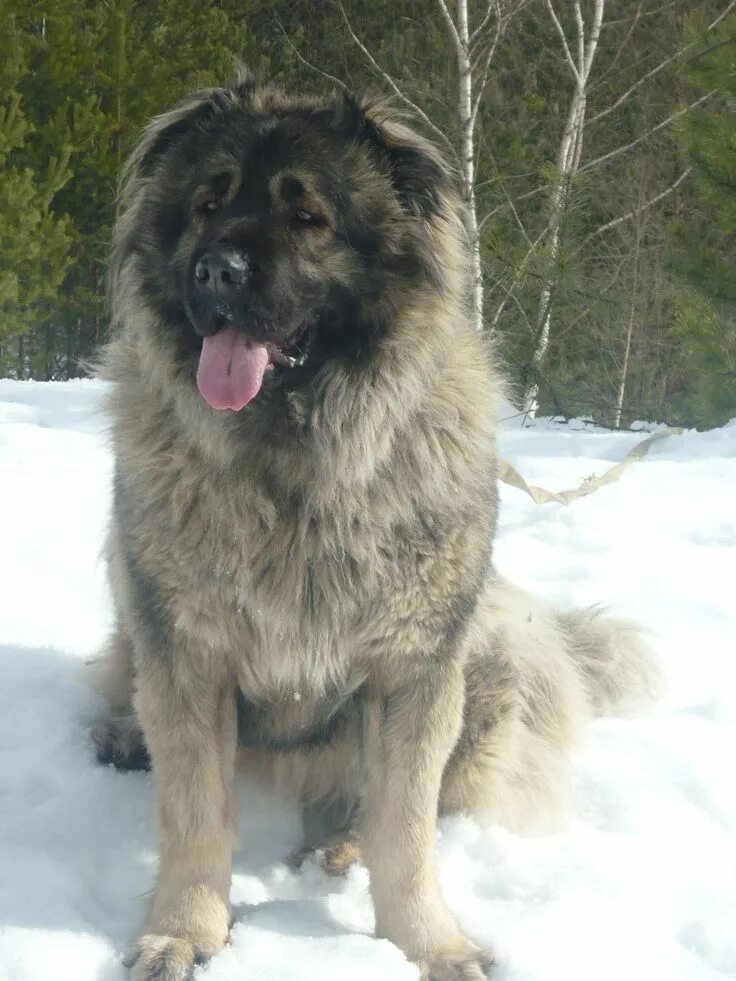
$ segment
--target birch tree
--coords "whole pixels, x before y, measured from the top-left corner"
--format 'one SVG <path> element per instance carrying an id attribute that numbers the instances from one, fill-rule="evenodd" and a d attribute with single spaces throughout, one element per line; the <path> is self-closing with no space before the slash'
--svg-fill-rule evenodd
<path id="1" fill-rule="evenodd" d="M 546 224 L 543 231 L 531 245 L 525 261 L 540 247 L 547 250 L 549 272 L 541 284 L 534 327 L 533 346 L 527 369 L 523 408 L 533 418 L 538 408 L 540 372 L 549 346 L 554 307 L 562 229 L 576 178 L 600 167 L 616 157 L 629 152 L 711 98 L 716 90 L 709 91 L 689 104 L 679 108 L 629 141 L 584 162 L 583 153 L 588 127 L 601 122 L 623 106 L 645 85 L 685 54 L 692 44 L 686 44 L 637 77 L 623 92 L 589 118 L 587 112 L 590 92 L 597 80 L 596 63 L 602 31 L 606 25 L 606 0 L 595 0 L 584 10 L 581 0 L 573 0 L 572 9 L 573 27 L 564 25 L 554 0 L 544 0 L 544 5 L 560 45 L 561 55 L 571 83 L 569 105 L 557 152 L 554 178 L 550 192 Z M 627 220 L 640 218 L 641 214 L 673 192 L 689 176 L 690 168 L 686 168 L 671 185 L 629 213 L 610 220 L 588 235 L 586 242 Z M 707 27 L 708 32 L 713 30 L 736 8 L 736 0 L 729 1 Z M 491 323 L 494 327 L 509 299 L 504 296 Z M 625 33 L 615 60 L 619 57 L 631 35 L 631 30 Z M 621 411 L 617 399 L 616 418 L 620 420 Z M 634 17 L 641 16 L 642 3 Z M 636 236 L 635 249 L 641 244 Z"/>
<path id="2" fill-rule="evenodd" d="M 412 111 L 447 150 L 459 173 L 461 194 L 466 208 L 468 238 L 472 261 L 472 316 L 478 330 L 484 326 L 484 281 L 480 245 L 481 223 L 479 217 L 476 191 L 477 147 L 477 131 L 479 112 L 499 42 L 511 18 L 520 12 L 529 0 L 487 0 L 472 24 L 467 0 L 456 0 L 454 14 L 446 0 L 435 0 L 437 15 L 444 27 L 449 44 L 455 55 L 457 68 L 456 89 L 456 127 L 452 130 L 441 129 L 378 62 L 356 32 L 345 10 L 343 3 L 339 0 L 338 6 L 348 33 L 372 68 L 398 100 Z"/>
<path id="3" fill-rule="evenodd" d="M 632 259 L 632 278 L 630 302 L 622 355 L 614 416 L 614 427 L 618 429 L 621 425 L 629 368 L 631 357 L 632 343 L 637 316 L 640 282 L 640 270 L 642 241 L 646 211 L 642 206 L 644 202 L 644 177 L 640 172 L 638 193 L 639 205 L 634 216 L 635 238 Z"/>
<path id="4" fill-rule="evenodd" d="M 574 1 L 575 29 L 574 43 L 571 47 L 565 31 L 559 19 L 552 0 L 545 0 L 545 4 L 560 40 L 566 64 L 572 78 L 573 86 L 565 125 L 559 147 L 556 164 L 556 179 L 552 189 L 547 233 L 550 265 L 553 270 L 559 258 L 561 227 L 572 183 L 579 169 L 583 148 L 588 91 L 593 66 L 598 49 L 605 8 L 605 0 L 594 0 L 593 16 L 590 25 L 586 27 L 580 0 Z M 525 407 L 530 416 L 534 416 L 538 407 L 539 383 L 539 370 L 548 348 L 553 305 L 554 281 L 551 275 L 542 285 L 537 314 L 534 349 L 531 358 L 529 383 L 525 397 Z"/>
<path id="5" fill-rule="evenodd" d="M 155 9 L 136 0 L 46 0 L 39 6 L 11 0 L 3 8 L 27 41 L 27 61 L 0 100 L 0 130 L 12 135 L 15 96 L 31 128 L 4 164 L 6 171 L 45 176 L 50 156 L 70 144 L 70 177 L 49 205 L 49 220 L 67 220 L 69 267 L 62 287 L 29 318 L 23 312 L 32 297 L 28 288 L 14 292 L 13 280 L 0 275 L 1 334 L 14 323 L 31 324 L 28 333 L 6 341 L 0 368 L 39 375 L 73 375 L 105 331 L 100 286 L 117 165 L 143 119 L 169 105 L 188 89 L 226 81 L 236 55 L 262 75 L 294 91 L 312 87 L 312 71 L 353 91 L 382 90 L 411 113 L 454 166 L 467 207 L 476 321 L 496 336 L 520 403 L 566 415 L 589 415 L 607 424 L 634 418 L 656 418 L 689 425 L 722 422 L 732 405 L 733 374 L 721 317 L 708 318 L 674 273 L 677 227 L 696 258 L 715 231 L 698 192 L 700 166 L 711 166 L 728 148 L 697 134 L 697 161 L 675 137 L 704 115 L 719 120 L 726 112 L 723 91 L 733 50 L 732 0 L 480 0 L 341 0 L 204 0 L 194 7 L 185 0 L 160 0 Z M 3 226 L 0 271 L 8 270 L 11 256 L 50 244 L 11 218 Z M 32 214 L 33 187 L 16 194 L 10 179 L 0 183 L 8 213 Z M 724 76 L 706 72 L 696 86 L 689 78 L 689 66 L 700 65 L 707 53 L 725 58 Z M 0 69 L 8 73 L 19 38 L 7 29 Z M 706 276 L 698 260 L 694 278 Z"/>
<path id="6" fill-rule="evenodd" d="M 489 0 L 481 19 L 471 31 L 469 21 L 467 0 L 457 0 L 454 20 L 445 0 L 436 0 L 447 30 L 448 37 L 456 52 L 458 89 L 457 94 L 457 112 L 459 127 L 459 152 L 462 195 L 467 209 L 468 233 L 472 258 L 472 287 L 473 315 L 477 328 L 482 329 L 484 310 L 484 285 L 480 246 L 480 228 L 475 187 L 476 179 L 476 133 L 479 109 L 488 80 L 491 65 L 504 25 L 504 15 L 500 0 Z"/>

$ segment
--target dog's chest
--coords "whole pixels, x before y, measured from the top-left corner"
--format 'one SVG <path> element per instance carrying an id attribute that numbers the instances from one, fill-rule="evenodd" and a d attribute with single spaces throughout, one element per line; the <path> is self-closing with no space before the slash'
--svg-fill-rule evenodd
<path id="1" fill-rule="evenodd" d="M 231 660 L 241 688 L 256 700 L 275 691 L 323 691 L 332 684 L 341 687 L 354 669 L 350 637 L 368 601 L 371 580 L 377 573 L 374 537 L 371 547 L 355 522 L 342 520 L 339 514 L 326 515 L 289 500 L 278 504 L 246 487 L 235 493 L 232 488 L 213 486 L 190 486 L 185 500 L 180 484 L 162 504 L 166 520 L 159 521 L 151 556 L 158 566 L 156 578 L 167 583 L 167 597 L 176 627 L 196 646 L 223 653 Z"/>
<path id="2" fill-rule="evenodd" d="M 359 723 L 363 695 L 361 689 L 348 685 L 340 689 L 330 686 L 322 693 L 316 694 L 307 687 L 271 693 L 270 697 L 255 701 L 242 691 L 238 693 L 238 739 L 241 746 L 284 752 L 299 748 L 317 748 L 326 746 L 345 734 L 348 728 Z"/>

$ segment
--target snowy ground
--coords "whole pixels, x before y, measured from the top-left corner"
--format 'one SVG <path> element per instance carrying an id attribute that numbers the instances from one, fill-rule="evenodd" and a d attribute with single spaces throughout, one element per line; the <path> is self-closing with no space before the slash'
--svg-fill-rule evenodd
<path id="1" fill-rule="evenodd" d="M 468 934 L 497 951 L 497 981 L 711 981 L 736 977 L 736 623 L 733 616 L 736 563 L 736 423 L 715 432 L 670 437 L 616 482 L 569 506 L 536 506 L 518 490 L 505 488 L 498 565 L 507 576 L 562 605 L 600 600 L 649 627 L 667 670 L 670 692 L 648 718 L 598 721 L 576 759 L 573 808 L 567 830 L 527 839 L 462 818 L 442 821 L 438 844 L 444 892 Z M 1 981 L 115 981 L 124 977 L 121 957 L 137 926 L 156 867 L 150 776 L 115 772 L 95 765 L 86 730 L 98 704 L 82 678 L 82 661 L 102 640 L 111 616 L 100 552 L 109 500 L 111 460 L 104 441 L 104 420 L 93 412 L 101 387 L 88 381 L 56 385 L 0 381 L 0 957 Z M 297 812 L 265 787 L 244 784 L 239 789 L 243 850 L 235 856 L 233 943 L 200 975 L 214 981 L 331 981 L 416 978 L 417 972 L 390 943 L 373 939 L 366 870 L 357 867 L 342 882 L 326 878 L 314 864 L 295 874 L 282 861 L 299 839 Z M 621 459 L 642 435 L 593 433 L 541 422 L 532 429 L 503 428 L 501 451 L 532 482 L 562 490 Z"/>

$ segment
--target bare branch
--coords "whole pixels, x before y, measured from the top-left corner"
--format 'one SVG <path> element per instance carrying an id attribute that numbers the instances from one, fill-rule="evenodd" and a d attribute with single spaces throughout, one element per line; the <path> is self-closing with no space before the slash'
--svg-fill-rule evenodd
<path id="1" fill-rule="evenodd" d="M 579 0 L 575 0 L 574 6 L 577 32 L 576 40 L 577 44 L 578 63 L 578 69 L 582 77 L 585 78 L 585 27 Z"/>
<path id="2" fill-rule="evenodd" d="M 531 246 L 532 242 L 520 217 L 514 204 L 513 200 L 504 184 L 502 182 L 501 186 L 515 220 L 525 239 L 528 245 Z"/>
<path id="3" fill-rule="evenodd" d="M 649 17 L 656 16 L 667 11 L 681 6 L 682 0 L 671 0 L 671 2 L 666 3 L 659 7 L 644 11 L 638 12 L 636 16 L 642 19 Z M 629 23 L 630 18 L 628 16 L 614 20 L 610 20 L 606 23 L 608 27 L 618 26 L 622 24 Z"/>
<path id="4" fill-rule="evenodd" d="M 602 78 L 608 77 L 622 55 L 627 48 L 630 40 L 636 27 L 640 20 L 642 14 L 643 0 L 639 0 L 636 12 L 629 22 L 627 30 L 617 49 L 616 53 L 605 70 L 600 76 Z M 612 22 L 608 21 L 607 26 L 610 27 Z"/>
<path id="5" fill-rule="evenodd" d="M 549 11 L 551 17 L 560 37 L 567 62 L 579 84 L 581 82 L 580 74 L 570 51 L 565 33 L 553 7 L 551 0 L 544 0 Z"/>
<path id="6" fill-rule="evenodd" d="M 301 64 L 337 85 L 343 92 L 349 93 L 349 88 L 343 81 L 314 65 L 304 57 L 293 43 L 291 39 L 288 35 L 278 15 L 274 12 L 274 17 L 289 46 Z"/>
<path id="7" fill-rule="evenodd" d="M 669 187 L 635 209 L 625 214 L 602 225 L 586 236 L 581 244 L 584 245 L 592 239 L 618 225 L 632 218 L 637 217 L 645 211 L 670 194 L 688 177 L 691 172 L 692 168 L 687 168 Z"/>
<path id="8" fill-rule="evenodd" d="M 690 64 L 699 60 L 726 46 L 736 43 L 736 37 L 731 37 L 700 52 L 692 58 L 688 60 L 687 64 Z"/>
<path id="9" fill-rule="evenodd" d="M 502 32 L 515 16 L 516 18 L 525 7 L 529 6 L 535 0 L 508 0 L 506 9 L 505 11 L 500 1 L 497 5 L 497 15 L 501 21 Z M 473 31 L 469 40 L 469 49 L 473 58 L 483 45 L 484 41 L 484 35 L 487 30 L 490 20 L 487 14 L 484 17 L 483 29 L 482 33 L 479 28 Z M 494 0 L 489 0 L 489 8 L 492 12 L 494 8 Z"/>
<path id="10" fill-rule="evenodd" d="M 488 50 L 480 80 L 477 87 L 477 91 L 472 110 L 470 125 L 472 133 L 475 129 L 476 121 L 482 97 L 488 81 L 490 65 L 496 50 L 501 31 L 501 19 L 500 0 L 495 0 L 495 4 L 497 11 L 497 21 L 495 34 L 492 42 Z"/>
<path id="11" fill-rule="evenodd" d="M 513 174 L 497 175 L 486 180 L 476 184 L 476 189 L 479 189 L 488 185 L 502 181 L 526 178 L 537 174 L 537 169 L 517 174 Z"/>
<path id="12" fill-rule="evenodd" d="M 491 286 L 489 290 L 494 290 L 498 288 L 505 293 L 504 307 L 510 299 L 517 308 L 525 322 L 528 332 L 533 336 L 533 326 L 526 312 L 516 294 L 511 287 L 506 286 L 502 279 L 496 279 Z"/>
<path id="13" fill-rule="evenodd" d="M 338 0 L 338 6 L 347 29 L 352 39 L 376 72 L 404 104 L 414 112 L 448 149 L 456 163 L 458 162 L 458 154 L 450 139 L 440 128 L 435 125 L 423 110 L 403 93 L 390 75 L 377 63 L 368 49 L 354 32 L 341 0 Z"/>
<path id="14" fill-rule="evenodd" d="M 618 108 L 639 88 L 647 81 L 656 75 L 662 70 L 674 61 L 681 57 L 682 53 L 681 49 L 672 55 L 641 77 L 613 103 L 605 109 L 598 113 L 589 120 L 589 124 L 592 124 L 607 116 Z"/>
<path id="15" fill-rule="evenodd" d="M 493 0 L 489 0 L 486 13 L 478 27 L 471 33 L 469 41 L 472 47 L 480 37 L 490 21 L 493 9 Z M 496 4 L 496 5 L 498 9 L 498 4 Z"/>
<path id="16" fill-rule="evenodd" d="M 736 0 L 731 0 L 726 9 L 712 22 L 707 26 L 707 31 L 711 31 L 721 23 L 736 5 Z"/>
<path id="17" fill-rule="evenodd" d="M 490 330 L 494 331 L 508 300 L 510 294 L 512 294 L 518 284 L 521 280 L 525 270 L 534 253 L 546 236 L 550 227 L 550 221 L 545 227 L 531 244 L 521 262 L 516 265 L 513 278 L 511 284 L 507 290 L 507 294 L 501 301 L 497 308 L 495 313 L 490 322 Z"/>
<path id="18" fill-rule="evenodd" d="M 667 58 L 641 77 L 612 104 L 592 117 L 588 122 L 592 124 L 607 116 L 621 106 L 635 91 L 669 65 L 678 59 L 696 43 L 692 42 Z M 736 6 L 736 0 L 730 0 L 725 10 L 707 27 L 707 31 L 713 30 Z"/>
<path id="19" fill-rule="evenodd" d="M 457 49 L 458 55 L 462 54 L 465 49 L 464 45 L 459 35 L 456 25 L 444 0 L 437 0 L 443 19 L 445 20 L 448 31 Z"/>
<path id="20" fill-rule="evenodd" d="M 667 126 L 676 119 L 698 106 L 715 94 L 717 90 L 713 89 L 687 106 L 679 110 L 671 115 L 644 134 L 627 144 L 619 147 L 587 163 L 579 169 L 581 173 L 586 171 L 616 156 L 633 148 L 659 131 Z"/>
<path id="21" fill-rule="evenodd" d="M 516 201 L 519 202 L 527 199 L 549 189 L 552 185 L 548 183 L 536 188 L 517 197 Z M 502 204 L 497 206 L 487 213 L 481 221 L 479 225 L 479 230 L 481 230 L 487 221 L 493 217 L 499 212 L 505 209 L 505 205 Z"/>
<path id="22" fill-rule="evenodd" d="M 514 202 L 506 186 L 504 178 L 501 174 L 498 178 L 501 189 L 513 216 L 528 245 L 531 246 L 531 240 L 523 223 L 519 215 Z M 498 169 L 497 163 L 491 150 L 486 145 L 486 151 L 493 166 Z"/>

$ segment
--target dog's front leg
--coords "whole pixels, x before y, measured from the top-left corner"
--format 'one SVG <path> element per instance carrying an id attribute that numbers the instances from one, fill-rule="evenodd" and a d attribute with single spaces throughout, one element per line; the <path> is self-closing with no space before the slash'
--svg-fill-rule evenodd
<path id="1" fill-rule="evenodd" d="M 233 838 L 233 786 L 236 743 L 236 706 L 234 694 L 210 657 L 194 662 L 185 651 L 174 650 L 139 659 L 137 705 L 153 767 L 161 841 L 159 874 L 147 921 L 130 960 L 135 981 L 179 981 L 190 976 L 194 966 L 217 951 L 227 940 L 230 921 L 229 895 Z"/>
<path id="2" fill-rule="evenodd" d="M 464 694 L 461 665 L 450 659 L 422 665 L 421 669 L 367 711 L 364 748 L 367 773 L 361 815 L 361 835 L 364 858 L 369 869 L 375 910 L 377 935 L 391 940 L 420 966 L 423 980 L 454 981 L 485 978 L 489 959 L 463 935 L 441 897 L 434 856 L 437 809 L 442 773 L 460 731 Z"/>

